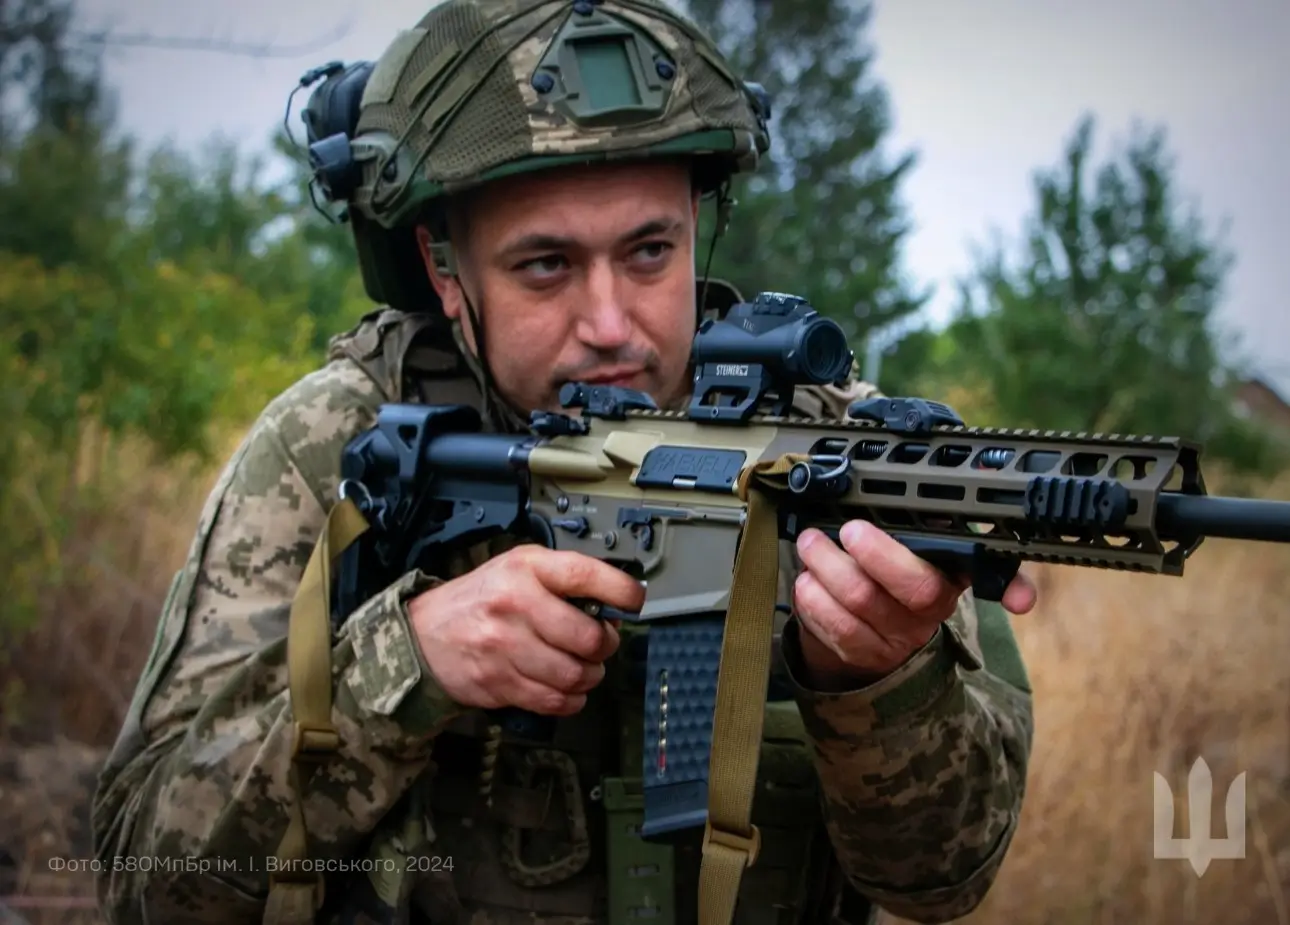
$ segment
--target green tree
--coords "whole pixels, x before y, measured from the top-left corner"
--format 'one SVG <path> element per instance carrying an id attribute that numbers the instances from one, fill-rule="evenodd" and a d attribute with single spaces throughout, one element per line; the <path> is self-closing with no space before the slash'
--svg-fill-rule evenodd
<path id="1" fill-rule="evenodd" d="M 109 137 L 114 116 L 109 96 L 99 78 L 99 62 L 94 55 L 74 50 L 66 40 L 72 5 L 52 0 L 26 0 L 20 4 L 0 4 L 0 250 L 34 256 L 50 267 L 97 255 L 110 264 L 110 243 L 117 240 L 128 206 L 129 142 Z"/>
<path id="2" fill-rule="evenodd" d="M 371 305 L 358 299 L 361 288 L 353 245 L 347 226 L 329 222 L 314 206 L 308 195 L 308 172 L 297 151 L 275 135 L 269 156 L 244 156 L 233 143 L 215 139 L 205 145 L 202 159 L 167 147 L 156 150 L 148 160 L 138 201 L 140 234 L 147 235 L 147 250 L 153 259 L 167 259 L 188 267 L 229 275 L 264 299 L 287 299 L 300 302 L 313 328 L 312 345 L 320 354 L 330 336 L 351 326 Z M 286 168 L 277 179 L 266 179 L 270 167 Z"/>
<path id="3" fill-rule="evenodd" d="M 748 298 L 761 289 L 788 291 L 807 297 L 817 309 L 840 322 L 856 340 L 872 329 L 916 312 L 926 300 L 926 293 L 913 293 L 900 268 L 900 250 L 909 227 L 899 196 L 899 186 L 916 161 L 911 152 L 888 162 L 879 149 L 891 126 L 886 89 L 872 76 L 872 54 L 863 41 L 872 10 L 865 0 L 824 0 L 809 4 L 770 3 L 765 0 L 689 0 L 688 9 L 731 61 L 737 73 L 762 84 L 773 99 L 771 155 L 755 175 L 737 181 L 733 190 L 739 204 L 714 256 L 713 273 L 734 282 Z M 710 239 L 712 216 L 706 216 L 704 245 Z"/>
<path id="4" fill-rule="evenodd" d="M 1061 163 L 1034 175 L 1035 212 L 1025 220 L 1023 240 L 1013 261 L 998 243 L 979 254 L 975 268 L 961 286 L 962 302 L 948 333 L 960 350 L 946 362 L 987 383 L 1000 424 L 1096 432 L 1173 434 L 1208 442 L 1214 453 L 1248 465 L 1262 465 L 1266 447 L 1231 412 L 1231 388 L 1236 374 L 1216 315 L 1232 259 L 1217 235 L 1210 235 L 1197 209 L 1185 209 L 1176 187 L 1164 130 L 1135 129 L 1122 152 L 1099 166 L 1091 164 L 1094 120 L 1084 117 L 1069 139 Z"/>
<path id="5" fill-rule="evenodd" d="M 211 162 L 196 163 L 164 149 L 138 167 L 131 139 L 118 133 L 94 60 L 75 55 L 68 33 L 69 7 L 54 0 L 29 0 L 16 6 L 0 4 L 0 117 L 0 416 L 0 520 L 10 526 L 0 545 L 0 584 L 11 590 L 0 607 L 0 628 L 35 616 L 43 592 L 65 580 L 63 547 L 79 522 L 112 504 L 114 486 L 135 471 L 109 462 L 119 446 L 143 447 L 159 460 L 206 453 L 217 428 L 244 424 L 270 396 L 320 359 L 306 287 L 293 288 L 293 281 L 312 278 L 291 224 L 275 229 L 273 223 L 294 209 L 257 178 L 256 165 L 219 146 Z M 332 295 L 333 305 L 344 305 L 344 291 Z"/>
<path id="6" fill-rule="evenodd" d="M 311 170 L 303 147 L 306 141 L 304 127 L 298 124 L 292 128 L 295 143 L 281 132 L 275 133 L 272 148 L 287 165 L 288 175 L 276 189 L 285 215 L 289 217 L 292 234 L 282 238 L 278 260 L 290 258 L 299 269 L 307 306 L 316 323 L 316 343 L 320 348 L 329 336 L 354 325 L 362 314 L 375 308 L 363 289 L 354 241 L 349 224 L 337 220 L 324 211 L 321 195 L 316 202 L 310 190 Z"/>

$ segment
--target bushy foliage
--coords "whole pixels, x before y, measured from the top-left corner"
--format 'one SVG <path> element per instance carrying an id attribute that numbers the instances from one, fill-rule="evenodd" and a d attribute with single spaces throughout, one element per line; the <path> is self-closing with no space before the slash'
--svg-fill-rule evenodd
<path id="1" fill-rule="evenodd" d="M 0 607 L 0 626 L 30 622 L 41 595 L 64 575 L 60 552 L 77 523 L 101 503 L 87 469 L 86 454 L 103 454 L 105 446 L 142 436 L 158 461 L 194 457 L 209 464 L 218 434 L 248 424 L 268 399 L 322 359 L 326 337 L 367 309 L 351 267 L 318 242 L 340 237 L 306 209 L 299 188 L 264 182 L 261 163 L 217 142 L 203 161 L 163 147 L 140 158 L 131 139 L 117 132 L 93 62 L 72 53 L 67 42 L 67 7 L 48 0 L 33 0 L 16 9 L 0 8 L 0 97 L 11 105 L 0 120 L 0 308 L 0 410 L 5 422 L 0 443 L 0 516 L 9 526 L 0 542 L 0 584 L 11 590 Z"/>
<path id="2" fill-rule="evenodd" d="M 1242 380 L 1242 368 L 1217 317 L 1232 256 L 1196 210 L 1184 211 L 1163 129 L 1136 129 L 1123 149 L 1098 166 L 1092 163 L 1094 121 L 1086 116 L 1074 129 L 1059 163 L 1034 175 L 1035 205 L 1014 254 L 998 243 L 979 252 L 974 270 L 961 284 L 958 314 L 943 332 L 923 330 L 910 335 L 896 350 L 887 383 L 906 389 L 939 389 L 968 382 L 990 394 L 993 417 L 979 424 L 1092 432 L 1174 435 L 1207 443 L 1208 455 L 1244 470 L 1270 474 L 1285 465 L 1284 451 L 1254 424 L 1233 414 L 1234 388 Z"/>
<path id="3" fill-rule="evenodd" d="M 767 289 L 801 294 L 823 313 L 837 320 L 859 344 L 867 332 L 918 312 L 928 293 L 914 291 L 901 266 L 901 251 L 909 226 L 899 188 L 917 160 L 911 151 L 889 160 L 881 149 L 892 124 L 887 91 L 873 74 L 872 52 L 864 42 L 873 6 L 866 0 L 830 0 L 808 4 L 775 4 L 759 0 L 689 0 L 686 6 L 746 79 L 760 83 L 772 97 L 771 149 L 758 173 L 737 180 L 732 190 L 738 202 L 727 229 L 716 245 L 713 273 L 734 283 L 748 297 Z M 701 255 L 706 256 L 715 215 L 704 223 Z"/>

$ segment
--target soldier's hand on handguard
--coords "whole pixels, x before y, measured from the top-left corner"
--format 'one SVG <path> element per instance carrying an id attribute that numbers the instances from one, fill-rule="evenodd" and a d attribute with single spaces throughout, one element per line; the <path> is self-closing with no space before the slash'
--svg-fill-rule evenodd
<path id="1" fill-rule="evenodd" d="M 440 687 L 461 705 L 480 708 L 517 707 L 543 715 L 572 715 L 584 707 L 587 695 L 605 676 L 604 662 L 618 649 L 619 635 L 611 623 L 591 617 L 567 601 L 583 597 L 624 610 L 638 612 L 645 602 L 644 586 L 616 567 L 577 553 L 524 545 L 507 551 L 466 574 L 426 592 L 409 602 L 409 615 L 423 654 Z"/>
<path id="2" fill-rule="evenodd" d="M 874 525 L 863 521 L 851 521 L 840 530 L 841 547 L 818 530 L 805 530 L 796 543 L 803 567 L 794 587 L 794 608 L 804 632 L 800 633 L 802 658 L 811 677 L 809 684 L 822 689 L 853 689 L 892 673 L 931 640 L 940 624 L 953 615 L 959 598 L 970 586 L 970 581 L 950 578 Z M 1007 587 L 1001 604 L 1014 615 L 1027 612 L 1036 604 L 1037 588 L 1021 573 Z"/>

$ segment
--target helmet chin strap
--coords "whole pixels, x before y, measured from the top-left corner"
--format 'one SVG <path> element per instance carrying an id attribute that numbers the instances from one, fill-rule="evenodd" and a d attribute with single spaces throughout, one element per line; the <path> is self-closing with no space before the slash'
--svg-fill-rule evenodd
<path id="1" fill-rule="evenodd" d="M 439 241 L 429 244 L 431 258 L 439 275 L 454 278 L 460 291 L 475 347 L 476 361 L 479 366 L 483 407 L 482 414 L 488 420 L 492 419 L 492 399 L 494 378 L 488 361 L 482 313 L 477 312 L 467 292 L 459 272 L 459 267 L 451 242 Z"/>
<path id="2" fill-rule="evenodd" d="M 482 381 L 481 385 L 484 417 L 490 419 L 493 388 L 493 377 L 487 357 L 483 319 L 482 314 L 476 311 L 464 287 L 458 281 L 467 316 L 471 326 L 472 336 L 476 346 L 476 356 L 480 369 Z"/>
<path id="3" fill-rule="evenodd" d="M 711 272 L 712 263 L 719 238 L 723 236 L 729 224 L 731 213 L 736 202 L 729 194 L 730 181 L 728 180 L 717 187 L 715 195 L 717 212 L 705 262 L 702 287 L 696 306 L 696 331 L 703 321 L 703 315 L 707 302 L 708 282 Z"/>

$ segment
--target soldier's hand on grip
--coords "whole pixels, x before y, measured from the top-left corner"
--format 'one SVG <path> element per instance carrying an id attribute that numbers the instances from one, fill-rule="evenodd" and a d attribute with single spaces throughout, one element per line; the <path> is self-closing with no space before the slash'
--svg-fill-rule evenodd
<path id="1" fill-rule="evenodd" d="M 492 559 L 471 572 L 428 591 L 409 602 L 409 615 L 424 657 L 442 689 L 460 704 L 479 708 L 518 707 L 541 715 L 570 716 L 584 707 L 586 694 L 605 677 L 604 661 L 617 650 L 620 637 L 610 622 L 591 617 L 567 601 L 585 597 L 627 611 L 640 611 L 646 594 L 641 584 L 614 566 L 580 554 L 525 544 Z"/>
<path id="2" fill-rule="evenodd" d="M 803 567 L 794 586 L 795 612 L 806 632 L 801 636 L 801 654 L 815 683 L 827 686 L 859 686 L 894 671 L 931 640 L 940 624 L 952 616 L 970 581 L 950 578 L 878 528 L 863 521 L 851 521 L 840 530 L 841 547 L 817 530 L 804 531 L 797 544 Z M 1014 614 L 1026 613 L 1036 604 L 1036 587 L 1023 573 L 1014 578 L 1003 596 L 1002 606 Z"/>

